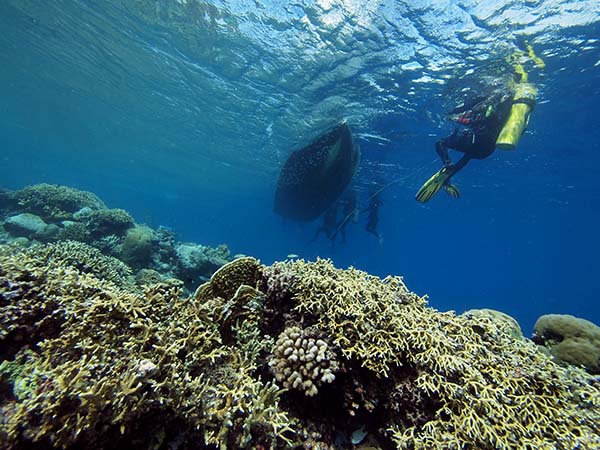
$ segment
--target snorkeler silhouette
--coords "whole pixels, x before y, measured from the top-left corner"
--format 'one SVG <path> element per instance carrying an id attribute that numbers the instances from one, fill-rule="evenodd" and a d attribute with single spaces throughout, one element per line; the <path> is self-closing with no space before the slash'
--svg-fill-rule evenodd
<path id="1" fill-rule="evenodd" d="M 357 204 L 357 195 L 356 191 L 352 190 L 345 197 L 338 201 L 327 210 L 323 217 L 323 221 L 321 225 L 316 231 L 310 242 L 314 242 L 323 233 L 331 241 L 332 245 L 336 243 L 338 235 L 341 235 L 341 243 L 346 243 L 346 227 L 351 221 L 357 223 L 359 211 Z M 341 206 L 342 218 L 338 220 L 338 213 Z"/>
<path id="2" fill-rule="evenodd" d="M 339 205 L 338 203 L 335 203 L 327 209 L 323 216 L 323 221 L 319 228 L 316 231 L 313 237 L 310 242 L 316 241 L 322 233 L 328 238 L 326 239 L 332 240 L 335 233 L 337 229 L 337 221 Z"/>
<path id="3" fill-rule="evenodd" d="M 342 220 L 337 224 L 335 232 L 332 237 L 333 241 L 337 235 L 341 233 L 341 242 L 344 243 L 346 242 L 346 229 L 347 225 L 351 222 L 356 223 L 358 219 L 359 212 L 357 200 L 357 195 L 356 191 L 352 190 L 347 197 L 342 200 Z"/>
<path id="4" fill-rule="evenodd" d="M 383 244 L 383 238 L 381 234 L 377 229 L 379 218 L 378 211 L 379 213 L 379 208 L 383 203 L 379 196 L 379 192 L 377 192 L 371 196 L 369 201 L 369 205 L 367 209 L 368 213 L 367 225 L 366 226 L 366 231 L 375 235 L 380 245 Z"/>

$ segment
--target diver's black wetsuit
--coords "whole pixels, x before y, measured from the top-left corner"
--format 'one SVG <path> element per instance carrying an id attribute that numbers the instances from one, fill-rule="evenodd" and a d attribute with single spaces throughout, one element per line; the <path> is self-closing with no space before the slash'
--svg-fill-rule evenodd
<path id="1" fill-rule="evenodd" d="M 487 97 L 479 97 L 453 110 L 450 114 L 450 119 L 462 125 L 462 127 L 456 127 L 452 134 L 436 143 L 436 150 L 443 163 L 453 175 L 463 168 L 471 159 L 485 159 L 494 152 L 497 138 L 510 112 L 512 97 L 509 91 L 498 91 Z M 452 164 L 449 158 L 448 149 L 453 149 L 465 154 L 457 163 Z"/>

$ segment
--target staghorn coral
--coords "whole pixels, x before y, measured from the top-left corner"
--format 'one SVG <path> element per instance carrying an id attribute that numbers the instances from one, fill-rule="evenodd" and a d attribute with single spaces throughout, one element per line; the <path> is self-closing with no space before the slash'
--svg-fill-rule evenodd
<path id="1" fill-rule="evenodd" d="M 332 382 L 335 378 L 334 374 L 339 367 L 334 353 L 330 351 L 330 347 L 325 341 L 325 336 L 319 337 L 318 333 L 310 329 L 303 329 L 297 326 L 292 326 L 285 329 L 280 335 L 275 343 L 273 353 L 274 357 L 270 363 L 277 380 L 283 383 L 285 388 L 302 390 L 307 396 L 315 396 L 318 392 L 318 387 L 323 384 Z"/>
<path id="2" fill-rule="evenodd" d="M 116 286 L 101 275 L 81 272 L 67 260 L 48 265 L 46 255 L 54 252 L 42 245 L 24 252 L 4 248 L 0 249 L 0 316 L 3 331 L 17 317 L 30 332 L 14 345 L 13 355 L 2 355 L 6 361 L 0 364 L 0 380 L 2 391 L 11 395 L 0 395 L 0 409 L 4 418 L 0 423 L 0 448 L 26 448 L 34 443 L 47 447 L 110 448 L 196 448 L 214 445 L 224 448 L 242 448 L 254 443 L 273 447 L 292 442 L 294 434 L 287 413 L 279 408 L 280 387 L 255 377 L 256 355 L 222 343 L 218 325 L 214 320 L 211 309 L 182 297 L 180 288 L 162 284 L 147 286 L 142 293 Z M 51 333 L 44 333 L 46 327 L 41 317 L 53 317 L 55 324 Z M 35 311 L 41 304 L 45 309 L 36 315 L 27 315 L 26 311 Z M 92 266 L 83 253 L 80 266 Z M 0 334 L 0 343 L 5 345 L 7 333 Z M 10 290 L 19 283 L 22 289 Z"/>
<path id="3" fill-rule="evenodd" d="M 426 306 L 426 300 L 408 291 L 399 277 L 387 277 L 382 280 L 355 269 L 340 270 L 324 259 L 310 264 L 301 260 L 275 264 L 279 272 L 296 281 L 284 288 L 295 304 L 289 313 L 295 321 L 315 324 L 341 352 L 339 377 L 332 383 L 330 391 L 339 389 L 338 400 L 345 407 L 336 413 L 347 418 L 332 426 L 344 429 L 342 424 L 366 425 L 367 433 L 375 433 L 381 442 L 392 442 L 398 449 L 503 449 L 554 446 L 558 441 L 563 448 L 597 448 L 600 444 L 598 420 L 599 416 L 600 392 L 597 382 L 581 371 L 561 368 L 540 352 L 533 343 L 514 338 L 510 323 L 486 317 L 459 317 L 452 312 L 442 313 Z"/>
<path id="4" fill-rule="evenodd" d="M 72 267 L 82 272 L 110 282 L 116 286 L 131 287 L 134 283 L 131 269 L 121 261 L 115 258 L 103 255 L 100 251 L 83 243 L 74 241 L 61 241 L 56 243 L 43 245 L 33 246 L 29 249 L 23 252 L 24 255 L 39 264 L 46 264 L 50 269 L 59 268 L 68 268 Z"/>
<path id="5" fill-rule="evenodd" d="M 600 374 L 600 327 L 589 321 L 569 315 L 549 314 L 540 317 L 536 322 L 534 328 L 534 341 L 548 349 L 550 353 L 559 363 L 570 364 L 583 367 L 592 374 Z"/>
<path id="6" fill-rule="evenodd" d="M 94 194 L 89 192 L 79 190 L 64 186 L 47 184 L 43 183 L 26 187 L 20 190 L 14 191 L 10 195 L 17 203 L 20 211 L 35 214 L 41 216 L 45 221 L 54 223 L 64 220 L 71 220 L 74 213 L 83 208 L 89 208 L 93 210 L 104 209 L 106 208 L 105 204 Z"/>
<path id="7" fill-rule="evenodd" d="M 241 258 L 223 267 L 190 298 L 182 297 L 180 287 L 162 283 L 145 285 L 142 291 L 109 281 L 102 271 L 83 271 L 92 261 L 68 259 L 47 264 L 48 245 L 25 250 L 0 246 L 0 348 L 9 348 L 0 364 L 0 448 L 30 448 L 33 443 L 47 447 L 96 448 L 344 448 L 361 439 L 373 448 L 434 449 L 600 448 L 600 391 L 598 380 L 578 368 L 563 368 L 539 351 L 533 343 L 512 337 L 509 323 L 487 316 L 456 316 L 453 312 L 441 313 L 427 306 L 425 299 L 410 292 L 399 277 L 377 278 L 355 269 L 338 270 L 328 261 L 291 261 L 264 268 L 253 258 Z M 303 388 L 286 374 L 286 368 L 312 377 L 306 365 L 276 364 L 294 353 L 300 362 L 301 350 L 328 362 L 331 375 L 317 384 Z M 22 333 L 6 346 L 12 332 Z M 8 329 L 14 322 L 20 330 Z"/>

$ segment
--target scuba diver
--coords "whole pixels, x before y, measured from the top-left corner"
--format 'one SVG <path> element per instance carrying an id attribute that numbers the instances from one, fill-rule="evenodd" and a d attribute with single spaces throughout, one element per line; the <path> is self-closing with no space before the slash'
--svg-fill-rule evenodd
<path id="1" fill-rule="evenodd" d="M 449 115 L 449 119 L 459 124 L 450 136 L 442 139 L 436 143 L 436 151 L 444 166 L 423 184 L 415 196 L 416 200 L 423 203 L 428 201 L 443 188 L 452 198 L 459 198 L 460 193 L 457 187 L 451 183 L 451 178 L 468 164 L 471 159 L 485 159 L 493 153 L 496 147 L 506 150 L 515 148 L 528 122 L 530 114 L 534 109 L 537 90 L 533 85 L 527 82 L 527 74 L 519 62 L 515 67 L 515 81 L 511 86 L 494 90 L 488 95 L 475 98 L 454 109 Z M 448 155 L 449 148 L 464 153 L 460 160 L 453 164 Z M 529 47 L 531 56 L 533 51 Z"/>
<path id="2" fill-rule="evenodd" d="M 320 227 L 316 230 L 315 234 L 310 242 L 315 242 L 323 232 L 333 245 L 338 241 L 338 235 L 341 236 L 339 243 L 346 243 L 346 228 L 351 223 L 357 223 L 361 213 L 368 213 L 367 223 L 365 228 L 367 232 L 372 233 L 377 239 L 380 245 L 384 242 L 381 233 L 377 230 L 379 219 L 379 208 L 383 203 L 379 195 L 384 188 L 379 188 L 370 195 L 368 199 L 369 205 L 364 209 L 359 209 L 358 202 L 358 193 L 354 190 L 350 191 L 345 197 L 337 202 L 329 208 L 323 217 L 323 222 Z M 338 220 L 338 214 L 341 207 L 342 217 Z"/>

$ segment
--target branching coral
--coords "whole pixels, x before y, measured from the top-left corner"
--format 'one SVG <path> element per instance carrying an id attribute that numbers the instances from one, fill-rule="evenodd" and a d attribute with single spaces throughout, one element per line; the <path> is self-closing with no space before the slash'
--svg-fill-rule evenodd
<path id="1" fill-rule="evenodd" d="M 27 250 L 3 249 L 0 253 L 0 347 L 5 348 L 15 325 L 26 330 L 18 341 L 11 340 L 11 354 L 3 354 L 1 358 L 13 361 L 0 366 L 1 389 L 15 394 L 0 396 L 3 419 L 0 423 L 0 448 L 24 448 L 33 442 L 58 447 L 78 446 L 88 448 L 125 447 L 164 448 L 174 441 L 181 448 L 197 448 L 209 442 L 225 448 L 238 448 L 256 442 L 274 445 L 292 440 L 291 419 L 278 406 L 280 389 L 272 383 L 254 377 L 257 354 L 273 342 L 243 327 L 243 321 L 235 325 L 235 335 L 246 340 L 239 348 L 223 345 L 218 323 L 212 320 L 207 309 L 181 296 L 180 287 L 164 284 L 147 285 L 142 293 L 108 281 L 109 272 L 78 270 L 96 265 L 96 251 L 78 243 L 78 260 L 71 258 L 72 252 L 52 246 L 33 247 Z M 237 298 L 253 306 L 252 296 L 240 294 Z M 250 317 L 243 307 L 237 316 L 240 320 Z M 73 249 L 73 243 L 66 243 L 67 248 Z"/>
<path id="2" fill-rule="evenodd" d="M 41 264 L 46 265 L 49 269 L 70 268 L 74 268 L 83 273 L 91 275 L 110 282 L 117 286 L 122 286 L 127 287 L 132 285 L 131 269 L 127 265 L 115 258 L 103 255 L 100 251 L 83 243 L 74 241 L 61 241 L 56 243 L 39 246 L 34 246 L 30 249 L 23 252 L 23 256 L 27 259 L 27 264 Z"/>
<path id="3" fill-rule="evenodd" d="M 295 305 L 291 313 L 297 321 L 313 323 L 341 350 L 346 376 L 361 380 L 360 391 L 378 386 L 377 406 L 370 411 L 359 411 L 366 423 L 373 416 L 387 423 L 388 437 L 400 449 L 449 449 L 453 448 L 504 449 L 550 446 L 559 441 L 564 448 L 596 448 L 600 446 L 597 405 L 600 398 L 598 383 L 581 372 L 566 371 L 539 352 L 533 343 L 514 338 L 510 323 L 487 317 L 460 317 L 451 312 L 441 313 L 427 306 L 425 300 L 408 291 L 400 278 L 388 277 L 382 280 L 355 269 L 340 270 L 324 259 L 310 264 L 301 260 L 277 264 L 279 273 L 285 273 L 296 282 L 284 288 L 291 294 Z M 405 400 L 413 398 L 412 406 Z M 380 380 L 369 383 L 363 380 Z"/>
<path id="4" fill-rule="evenodd" d="M 84 220 L 86 224 L 86 228 L 93 238 L 100 238 L 109 235 L 115 235 L 120 236 L 135 225 L 134 221 L 129 213 L 122 209 L 99 209 L 95 210 L 89 209 L 83 214 L 81 214 L 80 219 Z"/>
<path id="5" fill-rule="evenodd" d="M 399 277 L 377 278 L 355 269 L 338 270 L 328 261 L 291 261 L 266 269 L 254 258 L 241 258 L 223 267 L 190 298 L 183 298 L 180 285 L 150 282 L 141 287 L 128 284 L 129 273 L 104 267 L 109 261 L 83 244 L 65 243 L 26 249 L 0 247 L 0 346 L 4 362 L 0 363 L 0 448 L 28 448 L 35 442 L 46 447 L 97 448 L 292 448 L 297 446 L 331 448 L 364 436 L 375 447 L 406 449 L 427 449 L 600 448 L 600 390 L 597 379 L 577 368 L 558 366 L 531 342 L 513 337 L 510 324 L 488 315 L 456 315 L 452 312 L 441 313 L 427 306 L 425 299 L 410 292 Z"/>

